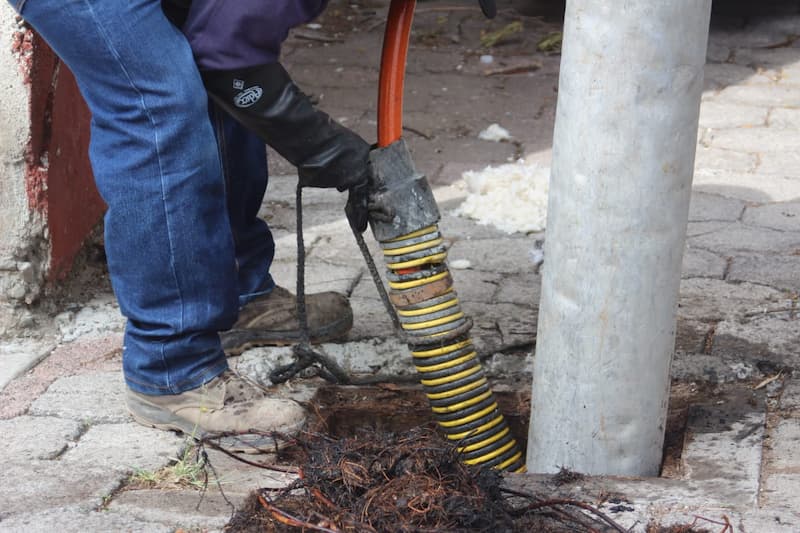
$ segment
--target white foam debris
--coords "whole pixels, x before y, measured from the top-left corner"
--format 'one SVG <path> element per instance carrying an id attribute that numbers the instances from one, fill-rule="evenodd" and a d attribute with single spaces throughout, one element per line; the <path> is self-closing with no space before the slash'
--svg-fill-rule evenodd
<path id="1" fill-rule="evenodd" d="M 463 270 L 471 268 L 471 261 L 464 259 L 457 259 L 455 260 L 448 261 L 448 265 L 450 269 L 459 270 Z"/>
<path id="2" fill-rule="evenodd" d="M 480 58 L 480 62 L 483 64 L 489 64 L 493 63 L 494 59 L 492 55 L 481 55 Z"/>
<path id="3" fill-rule="evenodd" d="M 453 213 L 459 216 L 473 219 L 484 225 L 492 225 L 507 233 L 521 232 L 525 233 L 542 231 L 546 223 L 547 200 L 550 169 L 524 160 L 520 160 L 514 163 L 494 167 L 490 166 L 481 171 L 467 171 L 462 174 L 463 182 L 468 192 L 466 199 Z"/>
<path id="4" fill-rule="evenodd" d="M 495 122 L 479 133 L 478 138 L 484 140 L 498 142 L 507 141 L 512 138 L 508 130 L 496 123 Z"/>
<path id="5" fill-rule="evenodd" d="M 538 266 L 544 262 L 544 251 L 539 248 L 533 248 L 529 250 L 529 257 L 532 263 Z"/>

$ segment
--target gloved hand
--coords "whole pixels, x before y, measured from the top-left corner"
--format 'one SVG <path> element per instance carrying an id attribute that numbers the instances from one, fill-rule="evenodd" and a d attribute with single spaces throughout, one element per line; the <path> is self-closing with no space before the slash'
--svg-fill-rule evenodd
<path id="1" fill-rule="evenodd" d="M 381 201 L 381 196 L 374 196 L 373 186 L 374 182 L 373 167 L 369 162 L 364 168 L 364 177 L 355 185 L 349 189 L 348 201 L 345 207 L 345 213 L 352 229 L 362 234 L 366 229 L 369 221 L 378 221 L 386 223 L 391 223 L 395 215 L 393 208 Z"/>
<path id="2" fill-rule="evenodd" d="M 334 121 L 330 116 L 314 107 L 307 96 L 302 93 L 279 62 L 252 67 L 232 70 L 201 72 L 209 93 L 215 101 L 235 118 L 258 135 L 297 168 L 301 186 L 334 188 L 344 192 L 365 182 L 365 169 L 369 164 L 370 145 L 356 133 Z"/>
<path id="3" fill-rule="evenodd" d="M 369 215 L 369 183 L 365 181 L 349 189 L 348 198 L 345 208 L 345 213 L 351 227 L 355 231 L 359 233 L 363 233 L 367 227 Z"/>

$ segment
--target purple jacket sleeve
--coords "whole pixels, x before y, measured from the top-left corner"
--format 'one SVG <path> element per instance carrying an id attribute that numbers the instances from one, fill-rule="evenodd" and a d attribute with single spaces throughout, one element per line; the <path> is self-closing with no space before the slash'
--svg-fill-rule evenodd
<path id="1" fill-rule="evenodd" d="M 291 28 L 311 21 L 321 13 L 327 4 L 326 0 L 192 0 L 183 29 L 194 53 L 197 64 L 201 70 L 226 70 L 250 67 L 278 61 L 281 46 Z"/>

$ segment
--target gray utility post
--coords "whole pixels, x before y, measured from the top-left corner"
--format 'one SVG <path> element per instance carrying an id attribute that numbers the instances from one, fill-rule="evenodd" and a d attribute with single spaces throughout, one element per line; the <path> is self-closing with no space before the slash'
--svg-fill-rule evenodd
<path id="1" fill-rule="evenodd" d="M 562 466 L 588 474 L 652 476 L 659 472 L 669 394 L 669 373 L 674 344 L 677 300 L 688 215 L 710 13 L 711 0 L 567 0 L 549 199 L 545 259 L 532 392 L 532 408 L 527 463 L 530 472 L 555 472 Z"/>

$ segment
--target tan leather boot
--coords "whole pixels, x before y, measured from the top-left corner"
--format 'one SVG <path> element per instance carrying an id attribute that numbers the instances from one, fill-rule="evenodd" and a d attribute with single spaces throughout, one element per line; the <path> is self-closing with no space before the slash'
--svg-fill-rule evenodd
<path id="1" fill-rule="evenodd" d="M 299 342 L 301 338 L 295 295 L 283 288 L 277 286 L 268 294 L 257 298 L 246 305 L 240 311 L 239 318 L 231 330 L 221 333 L 222 345 L 227 355 L 238 355 L 248 348 L 258 346 L 280 346 Z M 352 309 L 346 297 L 333 291 L 306 295 L 306 304 L 307 318 L 311 343 L 329 342 L 343 337 L 352 329 L 353 319 Z"/>
<path id="2" fill-rule="evenodd" d="M 202 438 L 212 434 L 235 434 L 223 438 L 219 443 L 230 450 L 251 453 L 274 450 L 301 430 L 306 420 L 305 410 L 295 401 L 284 399 L 272 398 L 261 388 L 245 380 L 229 369 L 222 374 L 196 389 L 176 395 L 147 395 L 127 389 L 126 404 L 134 419 L 140 424 L 154 428 L 180 431 L 190 436 Z M 277 433 L 274 439 L 269 433 Z"/>

